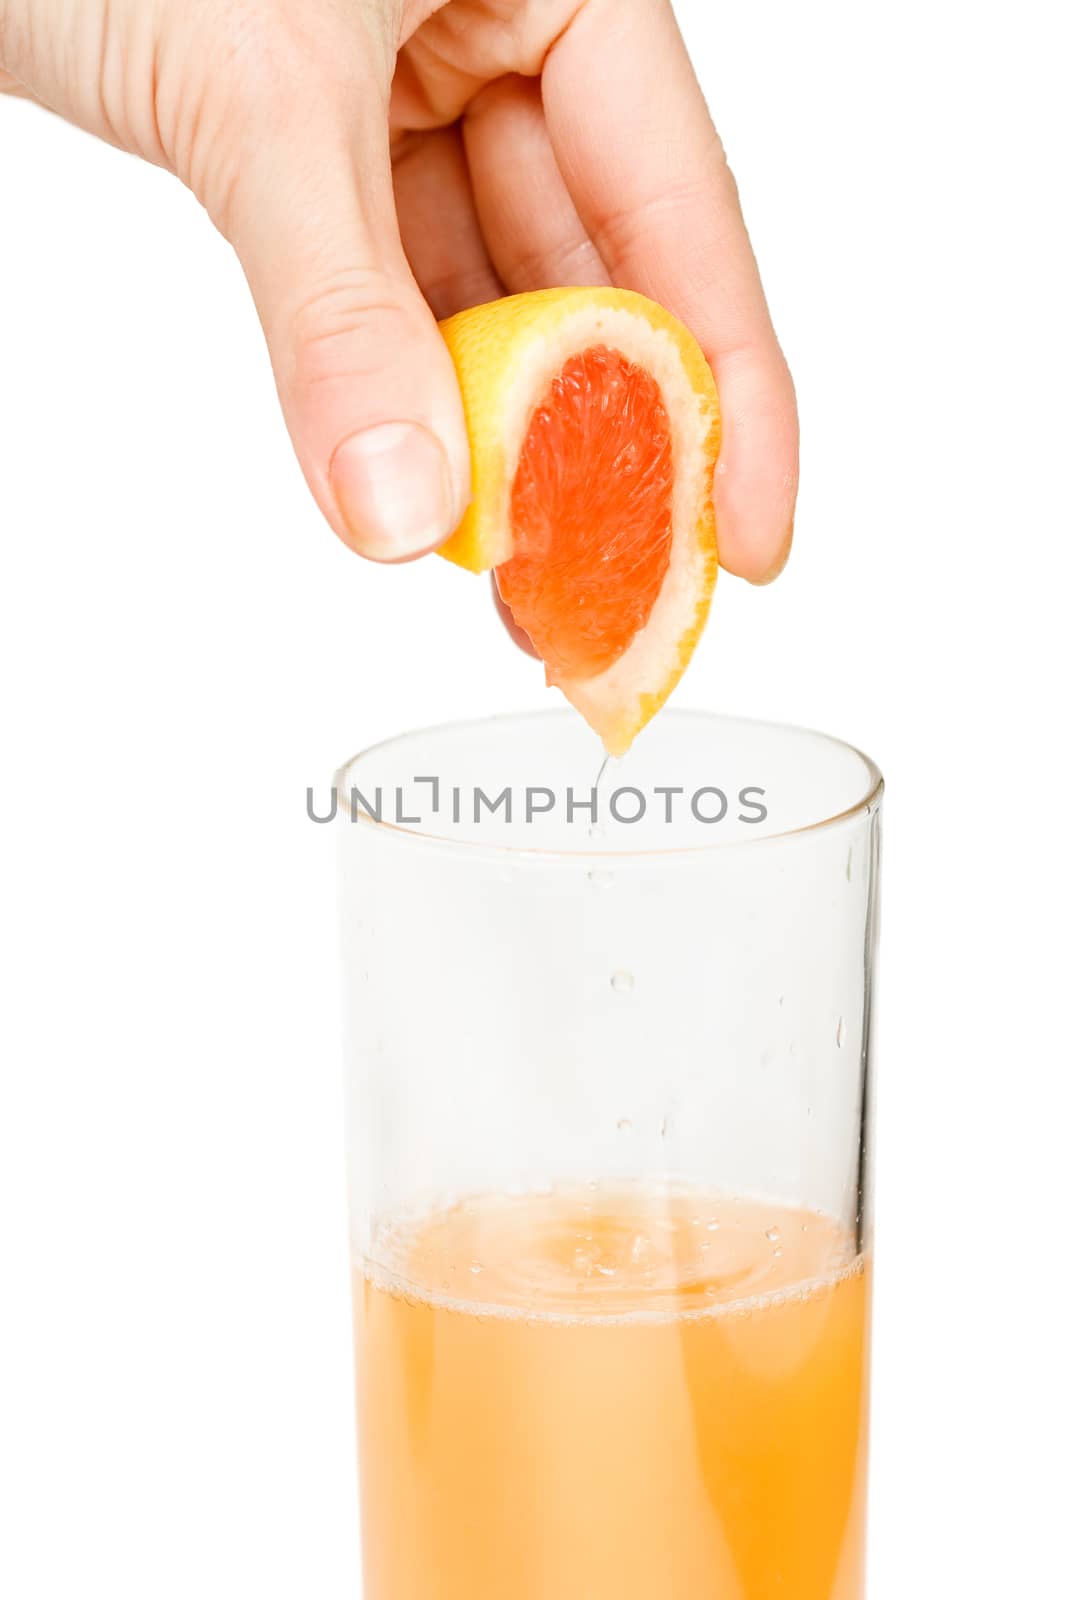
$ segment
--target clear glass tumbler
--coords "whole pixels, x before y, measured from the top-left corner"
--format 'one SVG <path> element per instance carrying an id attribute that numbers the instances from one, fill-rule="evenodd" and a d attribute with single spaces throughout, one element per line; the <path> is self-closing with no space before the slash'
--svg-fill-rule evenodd
<path id="1" fill-rule="evenodd" d="M 863 755 L 829 737 L 787 727 L 667 710 L 622 761 L 604 764 L 584 723 L 566 711 L 461 724 L 401 737 L 358 756 L 338 775 L 351 1196 L 365 1600 L 766 1600 L 855 1600 L 862 1595 L 870 1274 L 870 1044 L 876 938 L 881 775 Z"/>

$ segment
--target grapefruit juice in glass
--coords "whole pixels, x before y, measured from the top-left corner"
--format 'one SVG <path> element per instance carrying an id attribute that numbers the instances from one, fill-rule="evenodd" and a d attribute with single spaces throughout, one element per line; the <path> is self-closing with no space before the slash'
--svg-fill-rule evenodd
<path id="1" fill-rule="evenodd" d="M 365 1600 L 627 1600 L 652 1596 L 858 1600 L 862 1592 L 872 1222 L 869 1180 L 871 1003 L 876 934 L 880 777 L 864 756 L 837 741 L 795 729 L 666 711 L 592 790 L 601 758 L 585 726 L 565 712 L 455 726 L 399 739 L 355 759 L 340 775 L 350 1169 Z M 510 790 L 511 807 L 474 805 Z"/>

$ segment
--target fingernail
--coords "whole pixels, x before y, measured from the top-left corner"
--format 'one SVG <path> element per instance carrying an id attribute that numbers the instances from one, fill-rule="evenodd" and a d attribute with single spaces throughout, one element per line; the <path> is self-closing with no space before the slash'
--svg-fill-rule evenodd
<path id="1" fill-rule="evenodd" d="M 390 422 L 367 428 L 349 437 L 336 449 L 330 469 L 330 484 L 353 546 L 364 556 L 383 562 L 402 560 L 432 549 L 451 533 L 455 519 L 455 497 L 448 460 L 438 438 L 420 425 L 407 422 Z"/>
<path id="2" fill-rule="evenodd" d="M 790 523 L 786 537 L 777 554 L 768 569 L 761 575 L 749 580 L 756 587 L 766 586 L 776 580 L 788 562 L 793 541 L 794 523 Z"/>

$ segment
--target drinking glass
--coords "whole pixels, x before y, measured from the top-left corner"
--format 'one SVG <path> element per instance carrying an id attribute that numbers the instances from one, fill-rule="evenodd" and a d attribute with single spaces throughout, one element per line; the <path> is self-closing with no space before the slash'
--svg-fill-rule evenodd
<path id="1" fill-rule="evenodd" d="M 880 773 L 859 751 L 819 733 L 720 716 L 664 711 L 623 760 L 606 762 L 581 719 L 565 711 L 471 722 L 405 735 L 357 756 L 338 775 L 348 1126 L 365 1600 L 693 1600 L 857 1600 L 862 1595 L 871 1263 L 871 1036 L 878 897 Z"/>

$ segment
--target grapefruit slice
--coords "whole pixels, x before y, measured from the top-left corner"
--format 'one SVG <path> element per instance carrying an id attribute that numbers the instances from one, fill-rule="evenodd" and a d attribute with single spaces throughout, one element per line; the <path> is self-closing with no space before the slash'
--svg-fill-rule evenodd
<path id="1" fill-rule="evenodd" d="M 621 755 L 674 689 L 691 657 L 707 617 L 718 568 L 711 492 L 720 436 L 718 397 L 710 369 L 694 337 L 664 309 L 636 293 L 609 288 L 568 288 L 517 295 L 459 313 L 440 325 L 458 371 L 471 445 L 473 497 L 462 523 L 439 553 L 475 573 L 493 568 L 500 595 L 544 664 L 547 682 L 558 687 L 600 736 L 609 755 Z"/>

